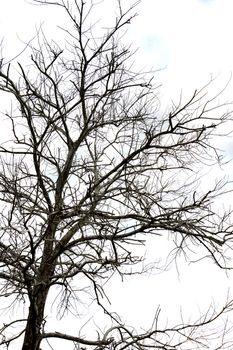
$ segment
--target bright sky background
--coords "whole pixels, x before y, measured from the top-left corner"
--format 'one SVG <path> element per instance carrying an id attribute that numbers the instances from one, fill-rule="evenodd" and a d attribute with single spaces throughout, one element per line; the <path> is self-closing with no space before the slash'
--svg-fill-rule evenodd
<path id="1" fill-rule="evenodd" d="M 217 77 L 214 89 L 222 89 L 233 71 L 233 45 L 232 41 L 233 29 L 233 0 L 142 0 L 137 9 L 139 15 L 132 24 L 127 35 L 139 49 L 137 53 L 137 64 L 147 68 L 162 69 L 157 75 L 158 83 L 162 83 L 162 102 L 166 102 L 178 98 L 182 89 L 185 96 L 190 96 L 193 91 L 208 82 L 211 76 Z M 211 264 L 202 263 L 195 265 L 188 266 L 180 264 L 180 280 L 174 268 L 161 275 L 146 277 L 138 285 L 138 280 L 133 278 L 129 287 L 120 285 L 115 281 L 109 289 L 113 292 L 112 301 L 130 321 L 134 321 L 142 327 L 151 324 L 157 305 L 161 304 L 165 318 L 173 319 L 179 318 L 180 305 L 183 305 L 184 314 L 197 313 L 210 304 L 213 297 L 217 304 L 225 301 L 227 290 L 233 280 L 233 276 L 228 281 L 224 273 Z M 59 22 L 55 9 L 34 7 L 24 0 L 3 0 L 1 4 L 0 19 L 0 38 L 4 37 L 5 52 L 15 56 L 23 46 L 17 37 L 26 42 L 35 34 L 35 26 L 45 21 L 45 31 L 54 27 L 54 23 Z M 233 101 L 232 82 L 223 96 L 226 100 Z M 156 250 L 151 243 L 147 250 L 151 260 L 156 260 Z M 227 151 L 233 155 L 232 146 L 232 140 L 227 140 Z M 130 1 L 122 0 L 123 4 Z M 139 322 L 138 317 L 139 313 L 141 317 Z M 103 15 L 108 17 L 108 12 Z M 226 171 L 231 171 L 228 166 Z"/>

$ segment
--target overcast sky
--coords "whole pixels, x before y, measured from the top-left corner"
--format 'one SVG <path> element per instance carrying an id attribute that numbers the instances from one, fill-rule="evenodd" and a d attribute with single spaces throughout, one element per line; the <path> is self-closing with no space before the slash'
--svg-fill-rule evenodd
<path id="1" fill-rule="evenodd" d="M 167 67 L 166 71 L 171 89 L 184 88 L 187 86 L 194 88 L 198 85 L 206 81 L 211 74 L 215 75 L 220 74 L 230 74 L 233 66 L 233 47 L 232 43 L 233 23 L 232 19 L 233 13 L 233 2 L 230 0 L 211 0 L 207 1 L 195 0 L 143 0 L 139 11 L 140 15 L 137 19 L 139 25 L 135 29 L 140 39 L 140 47 L 147 53 L 151 63 L 158 67 Z"/>
<path id="2" fill-rule="evenodd" d="M 152 66 L 157 69 L 167 67 L 164 71 L 163 82 L 167 89 L 175 94 L 177 90 L 188 88 L 193 89 L 207 81 L 211 73 L 215 76 L 220 74 L 224 75 L 224 79 L 229 76 L 233 66 L 233 47 L 232 43 L 233 23 L 232 19 L 233 11 L 233 0 L 142 0 L 137 9 L 139 16 L 133 21 L 129 32 L 132 36 L 135 46 L 141 47 L 138 56 L 143 55 L 143 64 L 148 63 L 148 68 Z M 5 37 L 5 46 L 14 53 L 23 45 L 15 39 L 17 34 L 25 42 L 34 35 L 35 26 L 45 21 L 45 28 L 54 27 L 54 22 L 60 22 L 59 10 L 55 16 L 54 8 L 44 8 L 30 5 L 30 1 L 22 0 L 8 0 L 1 3 L 0 24 L 1 36 Z M 123 0 L 125 4 L 133 1 Z M 107 0 L 112 4 L 115 0 Z"/>
<path id="3" fill-rule="evenodd" d="M 233 0 L 142 0 L 137 9 L 139 15 L 132 24 L 127 36 L 134 41 L 135 47 L 139 47 L 138 56 L 138 63 L 148 68 L 162 69 L 158 76 L 158 80 L 162 85 L 163 101 L 169 101 L 179 96 L 181 89 L 187 97 L 195 89 L 207 83 L 211 76 L 218 77 L 215 83 L 215 89 L 221 89 L 228 80 L 233 69 L 233 45 L 232 41 L 233 27 Z M 180 280 L 174 270 L 167 272 L 163 275 L 144 280 L 140 285 L 133 277 L 132 284 L 134 292 L 134 298 L 132 298 L 132 289 L 120 288 L 113 298 L 113 302 L 121 308 L 122 314 L 126 309 L 130 319 L 136 319 L 139 311 L 146 323 L 152 321 L 153 313 L 159 303 L 163 306 L 163 311 L 176 316 L 182 303 L 186 309 L 197 310 L 209 304 L 214 297 L 218 302 L 223 302 L 231 282 L 227 280 L 223 272 L 210 264 L 208 268 L 196 265 L 180 267 L 181 271 Z M 35 25 L 39 26 L 41 22 L 45 22 L 45 30 L 54 27 L 56 17 L 54 9 L 34 7 L 24 0 L 2 0 L 0 14 L 0 37 L 4 37 L 4 44 L 6 56 L 17 54 L 22 46 L 20 39 L 26 41 L 32 37 L 35 32 Z M 233 102 L 233 92 L 231 83 L 223 97 Z M 149 256 L 153 261 L 153 247 L 148 247 Z M 115 290 L 118 286 L 114 284 L 110 289 Z M 153 300 L 152 304 L 144 301 Z M 122 303 L 122 299 L 126 300 L 126 304 Z M 137 311 L 134 305 L 137 301 Z M 108 17 L 108 12 L 103 15 Z"/>

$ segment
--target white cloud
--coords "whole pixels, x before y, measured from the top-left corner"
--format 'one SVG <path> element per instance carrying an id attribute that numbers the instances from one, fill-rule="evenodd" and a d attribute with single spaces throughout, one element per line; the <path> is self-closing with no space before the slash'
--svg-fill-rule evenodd
<path id="1" fill-rule="evenodd" d="M 143 0 L 139 9 L 139 15 L 134 24 L 132 30 L 132 37 L 137 38 L 136 45 L 144 49 L 140 51 L 144 58 L 143 61 L 148 63 L 148 68 L 152 65 L 156 68 L 167 67 L 164 72 L 162 80 L 166 86 L 168 93 L 172 94 L 181 89 L 192 90 L 207 82 L 211 74 L 215 75 L 222 74 L 229 74 L 233 69 L 233 48 L 232 41 L 233 23 L 232 19 L 233 11 L 233 4 L 231 0 L 216 0 L 205 2 L 197 0 Z"/>

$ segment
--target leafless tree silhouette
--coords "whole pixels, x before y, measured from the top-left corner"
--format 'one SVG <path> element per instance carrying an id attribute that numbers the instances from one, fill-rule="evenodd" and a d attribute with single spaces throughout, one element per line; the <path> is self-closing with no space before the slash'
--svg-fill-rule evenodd
<path id="1" fill-rule="evenodd" d="M 215 107 L 215 99 L 205 98 L 208 85 L 199 91 L 195 91 L 188 101 L 172 105 L 168 112 L 160 112 L 157 89 L 148 74 L 133 71 L 131 46 L 123 46 L 122 35 L 134 17 L 135 3 L 124 11 L 124 4 L 117 0 L 117 14 L 112 26 L 106 29 L 102 37 L 95 34 L 96 26 L 90 24 L 89 17 L 98 5 L 82 0 L 66 1 L 62 0 L 54 1 L 40 0 L 37 4 L 55 5 L 54 9 L 60 8 L 67 17 L 67 28 L 62 29 L 67 38 L 63 46 L 50 41 L 42 31 L 38 32 L 38 41 L 29 43 L 31 64 L 1 62 L 0 75 L 0 88 L 2 96 L 9 96 L 10 106 L 4 116 L 9 122 L 8 141 L 1 144 L 0 197 L 1 201 L 0 228 L 0 259 L 1 299 L 9 298 L 13 305 L 25 302 L 29 312 L 24 319 L 16 319 L 2 324 L 0 332 L 0 345 L 11 349 L 17 341 L 22 340 L 22 350 L 39 350 L 46 340 L 53 346 L 52 338 L 61 338 L 77 349 L 165 349 L 170 350 L 204 348 L 208 337 L 203 330 L 233 306 L 229 301 L 220 312 L 210 310 L 196 322 L 161 329 L 158 321 L 159 311 L 155 316 L 155 321 L 149 330 L 141 333 L 124 325 L 118 315 L 108 310 L 102 298 L 104 294 L 104 282 L 115 272 L 121 275 L 130 274 L 137 265 L 141 266 L 141 258 L 134 253 L 135 245 L 142 246 L 150 236 L 167 235 L 174 241 L 176 252 L 202 248 L 220 268 L 228 269 L 224 246 L 231 250 L 232 230 L 229 213 L 220 214 L 214 210 L 213 202 L 226 191 L 222 182 L 218 182 L 204 191 L 199 186 L 198 168 L 218 158 L 218 153 L 211 141 L 214 134 L 218 133 L 222 125 L 230 119 L 230 115 Z M 109 318 L 109 328 L 104 330 L 94 339 L 78 334 L 58 333 L 49 322 L 45 322 L 45 308 L 49 293 L 56 287 L 62 297 L 62 306 L 68 313 L 73 302 L 82 302 L 79 290 L 73 286 L 81 284 Z M 224 328 L 220 349 L 231 348 L 223 336 L 228 332 Z"/>

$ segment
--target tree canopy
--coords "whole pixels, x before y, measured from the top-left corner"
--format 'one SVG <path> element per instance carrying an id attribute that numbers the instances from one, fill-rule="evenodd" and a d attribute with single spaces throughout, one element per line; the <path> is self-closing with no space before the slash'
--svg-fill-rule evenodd
<path id="1" fill-rule="evenodd" d="M 36 39 L 28 43 L 25 53 L 29 52 L 30 63 L 16 59 L 9 63 L 1 59 L 0 76 L 1 96 L 9 96 L 9 105 L 2 118 L 7 119 L 7 141 L 0 144 L 1 165 L 0 172 L 0 258 L 1 300 L 10 299 L 11 320 L 2 324 L 0 331 L 0 345 L 10 350 L 21 341 L 22 350 L 36 350 L 50 348 L 55 349 L 52 339 L 63 339 L 74 349 L 158 349 L 175 350 L 197 348 L 202 349 L 212 341 L 203 335 L 208 327 L 233 307 L 229 300 L 220 311 L 207 312 L 198 320 L 161 328 L 156 314 L 151 328 L 142 332 L 126 325 L 116 312 L 107 307 L 104 283 L 117 273 L 121 276 L 146 272 L 146 263 L 137 253 L 137 246 L 141 247 L 152 237 L 164 237 L 173 243 L 175 257 L 182 253 L 188 257 L 190 250 L 209 258 L 222 269 L 231 269 L 232 232 L 231 211 L 219 211 L 216 201 L 229 190 L 224 181 L 219 180 L 205 188 L 200 185 L 203 166 L 220 162 L 220 155 L 213 138 L 224 130 L 223 125 L 230 122 L 232 116 L 221 106 L 217 106 L 215 98 L 206 96 L 209 84 L 193 93 L 187 101 L 180 100 L 160 112 L 158 88 L 150 73 L 134 71 L 133 59 L 134 52 L 131 46 L 124 45 L 124 32 L 134 18 L 137 3 L 129 5 L 116 0 L 116 15 L 103 35 L 99 36 L 98 22 L 93 23 L 96 7 L 102 5 L 81 0 L 67 1 L 35 0 L 37 4 L 54 6 L 54 11 L 61 9 L 67 18 L 67 27 L 61 30 L 66 39 L 61 43 L 50 40 L 42 30 L 38 31 Z M 60 298 L 57 312 L 61 316 L 68 312 L 80 319 L 79 305 L 95 303 L 109 319 L 109 324 L 96 327 L 95 339 L 81 328 L 74 335 L 55 330 L 47 317 L 50 312 L 47 297 L 59 294 Z M 223 349 L 231 348 L 231 344 L 224 341 L 227 330 L 223 327 L 216 342 Z M 22 317 L 16 318 L 15 305 L 22 309 Z"/>

